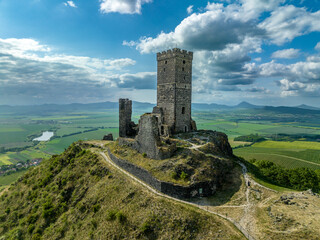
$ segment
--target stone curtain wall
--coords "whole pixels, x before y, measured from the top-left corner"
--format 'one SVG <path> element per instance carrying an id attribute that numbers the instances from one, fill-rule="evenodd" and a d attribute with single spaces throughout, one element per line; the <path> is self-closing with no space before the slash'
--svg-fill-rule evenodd
<path id="1" fill-rule="evenodd" d="M 183 186 L 167 182 L 161 181 L 152 176 L 148 171 L 136 165 L 125 160 L 121 159 L 117 157 L 111 153 L 110 149 L 107 149 L 109 155 L 111 160 L 117 165 L 123 169 L 146 183 L 158 191 L 170 196 L 182 199 L 185 198 L 204 196 L 210 196 L 214 194 L 216 190 L 216 183 L 212 181 L 213 182 L 202 182 L 189 186 Z M 203 191 L 201 192 L 198 191 Z"/>

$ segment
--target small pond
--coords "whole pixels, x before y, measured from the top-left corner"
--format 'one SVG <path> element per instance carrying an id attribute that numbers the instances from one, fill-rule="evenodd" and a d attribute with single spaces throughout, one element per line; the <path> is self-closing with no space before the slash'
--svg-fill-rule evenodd
<path id="1" fill-rule="evenodd" d="M 45 131 L 47 132 L 43 132 L 42 134 L 43 135 L 37 138 L 33 139 L 33 141 L 49 141 L 51 138 L 52 137 L 54 136 L 54 132 L 53 132 Z"/>

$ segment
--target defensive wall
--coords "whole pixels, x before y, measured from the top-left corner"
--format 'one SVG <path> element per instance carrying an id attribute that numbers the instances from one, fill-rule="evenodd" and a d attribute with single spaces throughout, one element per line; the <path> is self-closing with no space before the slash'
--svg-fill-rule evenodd
<path id="1" fill-rule="evenodd" d="M 111 160 L 117 165 L 123 169 L 141 180 L 152 187 L 160 192 L 173 197 L 181 199 L 193 197 L 208 196 L 212 196 L 216 191 L 217 183 L 213 181 L 196 183 L 196 184 L 188 186 L 183 186 L 172 183 L 159 180 L 153 176 L 146 170 L 126 160 L 117 157 L 111 153 L 110 149 L 106 149 Z"/>

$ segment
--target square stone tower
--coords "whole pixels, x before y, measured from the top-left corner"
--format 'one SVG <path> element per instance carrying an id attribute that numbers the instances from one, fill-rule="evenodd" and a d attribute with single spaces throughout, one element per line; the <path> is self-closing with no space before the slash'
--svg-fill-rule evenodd
<path id="1" fill-rule="evenodd" d="M 175 47 L 174 49 L 162 52 L 157 54 L 157 105 L 153 112 L 156 113 L 161 114 L 160 125 L 161 123 L 160 131 L 160 135 L 170 135 L 174 133 L 187 132 L 195 130 L 195 122 L 192 121 L 191 116 L 191 106 L 192 84 L 192 67 L 193 53 L 185 50 L 181 50 Z"/>

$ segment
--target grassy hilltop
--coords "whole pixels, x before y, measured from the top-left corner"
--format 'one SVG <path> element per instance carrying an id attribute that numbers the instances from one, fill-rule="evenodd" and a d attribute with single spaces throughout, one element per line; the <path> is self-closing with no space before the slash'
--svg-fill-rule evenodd
<path id="1" fill-rule="evenodd" d="M 84 148 L 84 145 L 72 144 L 62 155 L 55 155 L 38 166 L 30 170 L 7 190 L 2 192 L 0 198 L 0 233 L 1 239 L 245 239 L 229 222 L 218 217 L 207 214 L 195 208 L 154 195 L 129 179 L 110 166 L 92 150 Z"/>

